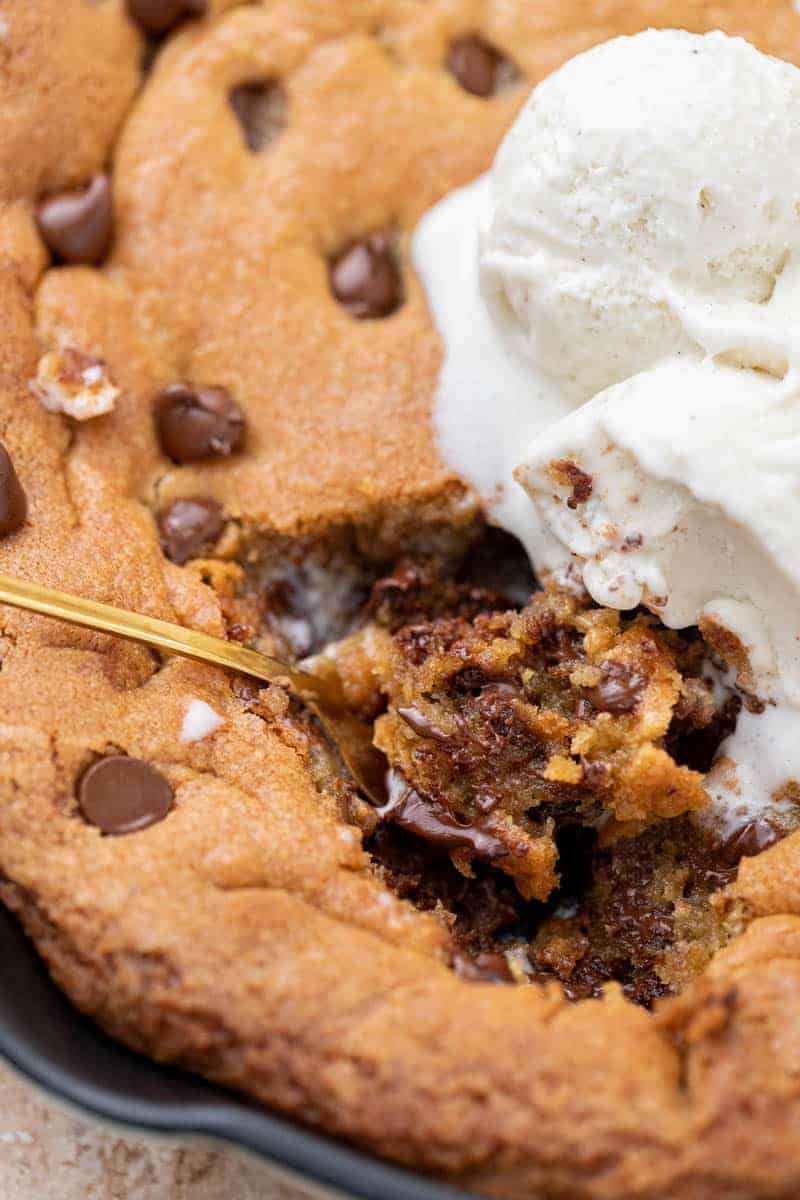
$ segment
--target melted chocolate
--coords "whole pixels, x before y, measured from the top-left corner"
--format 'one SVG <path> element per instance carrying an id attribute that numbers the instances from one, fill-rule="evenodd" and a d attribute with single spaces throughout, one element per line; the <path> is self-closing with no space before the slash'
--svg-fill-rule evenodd
<path id="1" fill-rule="evenodd" d="M 617 714 L 623 714 L 633 711 L 637 706 L 647 684 L 647 678 L 624 663 L 613 661 L 603 663 L 601 680 L 589 693 L 589 698 L 596 710 Z"/>
<path id="2" fill-rule="evenodd" d="M 409 727 L 422 739 L 444 742 L 448 741 L 448 734 L 432 722 L 419 710 L 412 706 L 397 708 L 398 714 Z"/>
<path id="3" fill-rule="evenodd" d="M 424 797 L 410 786 L 398 771 L 390 770 L 387 783 L 390 800 L 378 813 L 381 817 L 445 850 L 469 849 L 475 856 L 486 861 L 495 861 L 508 855 L 508 848 L 489 832 L 476 825 L 461 825 L 436 801 Z"/>

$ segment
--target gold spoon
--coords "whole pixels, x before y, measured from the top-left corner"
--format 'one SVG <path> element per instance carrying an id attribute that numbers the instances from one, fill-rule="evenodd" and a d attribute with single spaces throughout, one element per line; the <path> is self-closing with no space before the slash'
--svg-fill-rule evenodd
<path id="1" fill-rule="evenodd" d="M 387 799 L 385 779 L 387 766 L 384 756 L 373 744 L 370 726 L 345 711 L 340 691 L 333 682 L 237 644 L 155 618 L 135 613 L 99 602 L 0 574 L 0 602 L 103 632 L 114 634 L 166 651 L 225 668 L 262 681 L 288 686 L 315 714 L 337 749 L 359 788 L 377 806 L 385 805 Z"/>

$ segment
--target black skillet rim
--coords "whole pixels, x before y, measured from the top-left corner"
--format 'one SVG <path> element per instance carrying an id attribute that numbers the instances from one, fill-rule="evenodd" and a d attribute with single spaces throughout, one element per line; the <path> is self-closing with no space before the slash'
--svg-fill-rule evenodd
<path id="1" fill-rule="evenodd" d="M 40 957 L 12 914 L 0 905 L 0 1053 L 12 1066 L 52 1096 L 100 1120 L 148 1134 L 208 1138 L 245 1149 L 298 1179 L 361 1200 L 469 1200 L 467 1193 L 381 1161 L 279 1117 L 203 1079 L 154 1062 L 117 1043 L 76 1010 L 53 983 Z"/>

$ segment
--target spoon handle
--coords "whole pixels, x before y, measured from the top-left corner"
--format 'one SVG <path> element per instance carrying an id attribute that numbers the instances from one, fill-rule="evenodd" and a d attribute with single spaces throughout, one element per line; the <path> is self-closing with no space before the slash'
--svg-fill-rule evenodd
<path id="1" fill-rule="evenodd" d="M 336 682 L 291 667 L 279 660 L 222 639 L 155 618 L 125 610 L 103 603 L 0 574 L 0 602 L 103 632 L 118 635 L 166 651 L 232 670 L 262 681 L 286 685 L 311 708 L 338 749 L 341 757 L 357 784 L 376 806 L 381 807 L 386 801 L 385 779 L 387 763 L 383 755 L 373 744 L 371 728 L 345 710 Z"/>
<path id="2" fill-rule="evenodd" d="M 97 601 L 0 574 L 0 602 L 103 632 L 114 634 L 167 651 L 230 669 L 266 682 L 281 680 L 291 683 L 300 691 L 307 690 L 315 681 L 278 660 L 225 640 L 152 617 L 128 611 Z"/>

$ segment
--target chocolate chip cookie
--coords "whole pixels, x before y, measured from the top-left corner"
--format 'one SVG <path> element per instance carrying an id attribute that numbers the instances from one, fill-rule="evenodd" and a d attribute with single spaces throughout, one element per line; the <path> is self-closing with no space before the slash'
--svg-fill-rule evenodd
<path id="1" fill-rule="evenodd" d="M 442 463 L 429 415 L 443 352 L 409 256 L 409 235 L 429 206 L 485 169 L 531 85 L 569 56 L 607 37 L 658 24 L 744 33 L 764 49 L 800 62 L 800 18 L 785 1 L 536 5 L 517 0 L 272 0 L 268 3 L 10 0 L 0 20 L 0 288 L 0 569 L 297 658 L 315 653 L 318 670 L 335 673 L 354 712 L 374 722 L 395 774 L 390 805 L 377 812 L 356 793 L 314 720 L 283 692 L 43 618 L 3 610 L 0 634 L 0 889 L 72 1001 L 115 1036 L 162 1061 L 183 1065 L 358 1146 L 490 1195 L 594 1200 L 792 1196 L 799 1187 L 800 837 L 792 827 L 739 830 L 723 844 L 696 822 L 707 764 L 734 716 L 702 673 L 707 650 L 696 630 L 675 636 L 637 614 L 610 614 L 558 589 L 534 597 L 517 546 L 490 549 L 478 497 Z"/>

